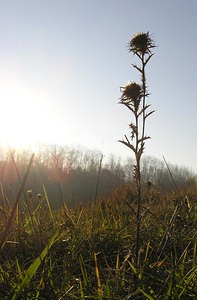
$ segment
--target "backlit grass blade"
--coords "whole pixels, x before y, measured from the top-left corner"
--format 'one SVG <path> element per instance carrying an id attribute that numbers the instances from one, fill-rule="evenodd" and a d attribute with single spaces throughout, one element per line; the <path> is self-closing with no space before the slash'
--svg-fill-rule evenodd
<path id="1" fill-rule="evenodd" d="M 193 262 L 192 266 L 195 267 L 196 265 L 196 259 L 197 245 L 197 239 L 195 239 L 194 242 L 193 256 Z"/>
<path id="2" fill-rule="evenodd" d="M 12 220 L 17 210 L 18 205 L 21 195 L 23 192 L 25 184 L 31 168 L 33 162 L 34 154 L 32 154 L 28 167 L 23 180 L 20 187 L 19 191 L 14 204 L 7 222 L 6 227 L 3 233 L 0 243 L 0 250 L 2 249 L 4 245 L 9 234 L 9 229 L 11 225 Z"/>
<path id="3" fill-rule="evenodd" d="M 54 225 L 55 223 L 54 218 L 50 203 L 48 197 L 46 190 L 44 185 L 43 184 L 43 189 L 44 193 L 48 208 L 50 213 L 51 219 L 53 223 Z"/>
<path id="4" fill-rule="evenodd" d="M 100 275 L 98 266 L 97 255 L 98 254 L 94 253 L 95 267 L 96 278 L 97 282 L 98 292 L 98 298 L 99 300 L 102 299 L 103 294 L 102 287 L 100 279 Z"/>
<path id="5" fill-rule="evenodd" d="M 79 280 L 80 290 L 80 294 L 81 298 L 79 299 L 84 300 L 85 300 L 83 289 L 83 287 L 81 279 Z"/>
<path id="6" fill-rule="evenodd" d="M 154 300 L 157 298 L 154 298 L 150 295 L 141 289 L 138 290 L 146 297 L 146 299 L 150 300 Z"/>
<path id="7" fill-rule="evenodd" d="M 194 267 L 188 272 L 180 283 L 180 287 L 182 284 L 182 289 L 178 299 L 182 299 L 181 298 L 184 293 L 186 289 L 190 285 L 192 286 L 191 282 L 196 282 L 197 278 L 197 266 Z"/>
<path id="8" fill-rule="evenodd" d="M 47 254 L 51 246 L 57 241 L 58 233 L 55 233 L 49 241 L 47 245 L 42 252 L 34 261 L 29 267 L 25 273 L 25 275 L 22 281 L 16 288 L 16 290 L 14 295 L 12 298 L 12 300 L 16 300 L 25 287 L 26 286 L 27 286 L 38 269 L 41 264 L 43 260 Z"/>
<path id="9" fill-rule="evenodd" d="M 84 260 L 83 262 L 83 258 L 84 257 L 80 256 L 80 264 L 83 280 L 84 284 L 87 288 L 88 284 L 88 278 L 87 271 L 85 267 Z"/>

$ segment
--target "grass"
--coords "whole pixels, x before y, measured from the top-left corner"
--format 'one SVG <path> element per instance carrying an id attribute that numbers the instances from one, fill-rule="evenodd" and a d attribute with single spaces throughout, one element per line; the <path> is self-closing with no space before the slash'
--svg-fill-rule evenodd
<path id="1" fill-rule="evenodd" d="M 196 249 L 197 239 L 196 230 L 197 218 L 196 214 L 197 200 L 197 192 L 196 188 L 185 191 L 179 194 L 179 206 L 174 206 L 175 193 L 161 194 L 153 190 L 151 195 L 145 190 L 142 198 L 144 211 L 141 226 L 140 271 L 135 268 L 135 219 L 131 207 L 135 208 L 135 204 L 132 198 L 128 204 L 125 200 L 125 195 L 129 190 L 125 186 L 115 191 L 109 199 L 97 199 L 97 203 L 91 203 L 86 207 L 76 206 L 72 209 L 68 208 L 64 201 L 61 210 L 53 210 L 50 204 L 52 200 L 43 186 L 43 197 L 27 198 L 23 205 L 19 201 L 17 196 L 18 211 L 15 203 L 0 207 L 1 221 L 0 225 L 1 231 L 0 272 L 0 299 L 7 299 L 125 299 L 193 299 L 197 297 L 197 284 Z M 184 205 L 184 198 L 187 194 L 192 210 L 187 210 Z M 19 194 L 23 195 L 25 176 Z"/>
<path id="2" fill-rule="evenodd" d="M 130 41 L 129 52 L 133 51 L 141 61 L 141 67 L 133 65 L 141 74 L 142 86 L 131 82 L 122 89 L 121 103 L 125 105 L 135 115 L 135 124 L 130 123 L 131 135 L 131 142 L 126 135 L 122 143 L 130 148 L 135 154 L 136 164 L 134 168 L 134 176 L 135 182 L 131 185 L 122 185 L 107 199 L 99 199 L 98 192 L 102 162 L 102 155 L 100 160 L 94 199 L 92 203 L 87 199 L 88 204 L 84 206 L 75 204 L 72 208 L 67 207 L 60 184 L 58 188 L 62 204 L 61 209 L 56 210 L 51 207 L 54 201 L 43 184 L 42 194 L 35 195 L 33 188 L 26 191 L 26 184 L 33 161 L 34 156 L 31 157 L 22 180 L 12 153 L 11 156 L 20 186 L 13 203 L 7 195 L 1 182 L 0 189 L 1 194 L 0 203 L 0 299 L 17 300 L 48 299 L 61 300 L 84 299 L 111 300 L 147 299 L 151 300 L 166 299 L 197 299 L 197 190 L 196 186 L 187 190 L 178 190 L 175 182 L 176 192 L 165 193 L 150 184 L 148 188 L 143 186 L 141 178 L 141 156 L 144 150 L 145 141 L 151 137 L 145 135 L 145 128 L 146 118 L 154 112 L 146 112 L 150 105 L 146 105 L 145 100 L 148 95 L 146 84 L 145 67 L 152 56 L 151 49 L 155 47 L 148 33 L 138 34 Z"/>

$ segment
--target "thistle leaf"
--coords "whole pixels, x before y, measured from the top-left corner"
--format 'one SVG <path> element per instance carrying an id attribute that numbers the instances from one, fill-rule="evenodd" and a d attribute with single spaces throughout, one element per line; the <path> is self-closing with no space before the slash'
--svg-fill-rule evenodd
<path id="1" fill-rule="evenodd" d="M 133 139 L 136 135 L 137 137 L 137 129 L 136 124 L 135 126 L 132 122 L 129 126 L 131 130 L 132 135 L 131 133 L 131 139 Z"/>
<path id="2" fill-rule="evenodd" d="M 141 73 L 143 72 L 137 65 L 133 64 L 131 65 L 135 68 Z"/>
<path id="3" fill-rule="evenodd" d="M 144 64 L 145 66 L 147 64 L 150 59 L 154 54 L 155 53 L 151 53 L 147 59 L 146 60 Z"/>
<path id="4" fill-rule="evenodd" d="M 144 142 L 146 140 L 152 138 L 149 136 L 144 136 L 144 137 L 138 140 L 138 143 Z"/>
<path id="5" fill-rule="evenodd" d="M 137 166 L 135 164 L 133 167 L 133 172 L 132 173 L 134 178 L 137 179 Z"/>
<path id="6" fill-rule="evenodd" d="M 150 112 L 145 115 L 145 119 L 153 113 L 156 111 L 154 110 Z"/>
<path id="7" fill-rule="evenodd" d="M 119 104 L 123 104 L 124 105 L 130 110 L 134 113 L 135 113 L 135 112 L 132 106 L 131 107 L 131 102 L 129 101 L 127 102 L 123 100 L 122 99 L 119 103 Z"/>
<path id="8" fill-rule="evenodd" d="M 119 140 L 119 142 L 120 142 L 129 148 L 134 152 L 136 152 L 136 151 L 135 147 L 131 144 L 123 140 Z"/>
<path id="9" fill-rule="evenodd" d="M 130 143 L 126 135 L 125 136 L 126 141 L 127 139 L 128 144 L 130 144 Z"/>
<path id="10" fill-rule="evenodd" d="M 139 117 L 144 111 L 145 113 L 145 109 L 146 110 L 152 105 L 145 105 L 140 111 L 138 114 Z"/>

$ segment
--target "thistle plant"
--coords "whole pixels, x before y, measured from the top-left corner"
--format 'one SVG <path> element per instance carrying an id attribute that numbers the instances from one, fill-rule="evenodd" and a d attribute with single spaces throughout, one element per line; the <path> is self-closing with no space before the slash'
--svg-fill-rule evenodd
<path id="1" fill-rule="evenodd" d="M 145 148 L 145 141 L 151 138 L 147 136 L 145 132 L 147 119 L 154 111 L 149 111 L 150 105 L 146 103 L 146 100 L 149 95 L 147 90 L 146 77 L 145 69 L 147 64 L 153 55 L 152 51 L 155 46 L 154 42 L 150 36 L 149 32 L 145 33 L 139 33 L 135 35 L 130 41 L 128 47 L 130 53 L 131 51 L 135 57 L 136 55 L 140 62 L 140 65 L 132 64 L 133 67 L 140 73 L 141 77 L 141 83 L 139 84 L 135 82 L 128 82 L 125 86 L 121 87 L 121 94 L 120 103 L 127 107 L 133 115 L 133 121 L 129 124 L 130 132 L 130 138 L 126 134 L 124 139 L 119 141 L 132 150 L 135 156 L 135 164 L 133 167 L 133 176 L 136 184 L 137 196 L 137 208 L 135 212 L 136 218 L 136 250 L 135 257 L 136 265 L 139 269 L 140 263 L 139 257 L 140 245 L 140 229 L 142 216 L 141 215 L 141 191 L 142 187 L 141 180 L 141 172 L 140 168 L 141 162 L 141 158 Z"/>

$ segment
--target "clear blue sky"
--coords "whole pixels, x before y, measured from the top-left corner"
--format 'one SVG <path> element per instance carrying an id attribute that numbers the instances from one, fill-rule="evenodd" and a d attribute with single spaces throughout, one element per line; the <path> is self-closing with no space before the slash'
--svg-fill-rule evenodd
<path id="1" fill-rule="evenodd" d="M 197 146 L 196 131 L 197 101 L 196 97 L 197 77 L 197 61 L 196 57 L 197 49 L 197 0 L 167 0 L 62 0 L 0 0 L 0 95 L 1 109 L 0 132 L 0 144 L 5 142 L 10 145 L 32 143 L 39 141 L 46 143 L 68 145 L 82 145 L 91 149 L 98 148 L 105 155 L 111 152 L 123 158 L 134 155 L 130 150 L 116 141 L 128 134 L 128 125 L 131 121 L 131 117 L 126 108 L 118 104 L 120 93 L 119 87 L 123 85 L 128 81 L 139 81 L 139 76 L 130 64 L 138 62 L 127 50 L 127 45 L 131 37 L 137 32 L 151 32 L 157 45 L 154 55 L 148 66 L 147 75 L 148 87 L 151 94 L 148 100 L 156 112 L 148 119 L 147 134 L 153 138 L 147 142 L 145 154 L 161 158 L 163 154 L 167 161 L 197 170 Z"/>

